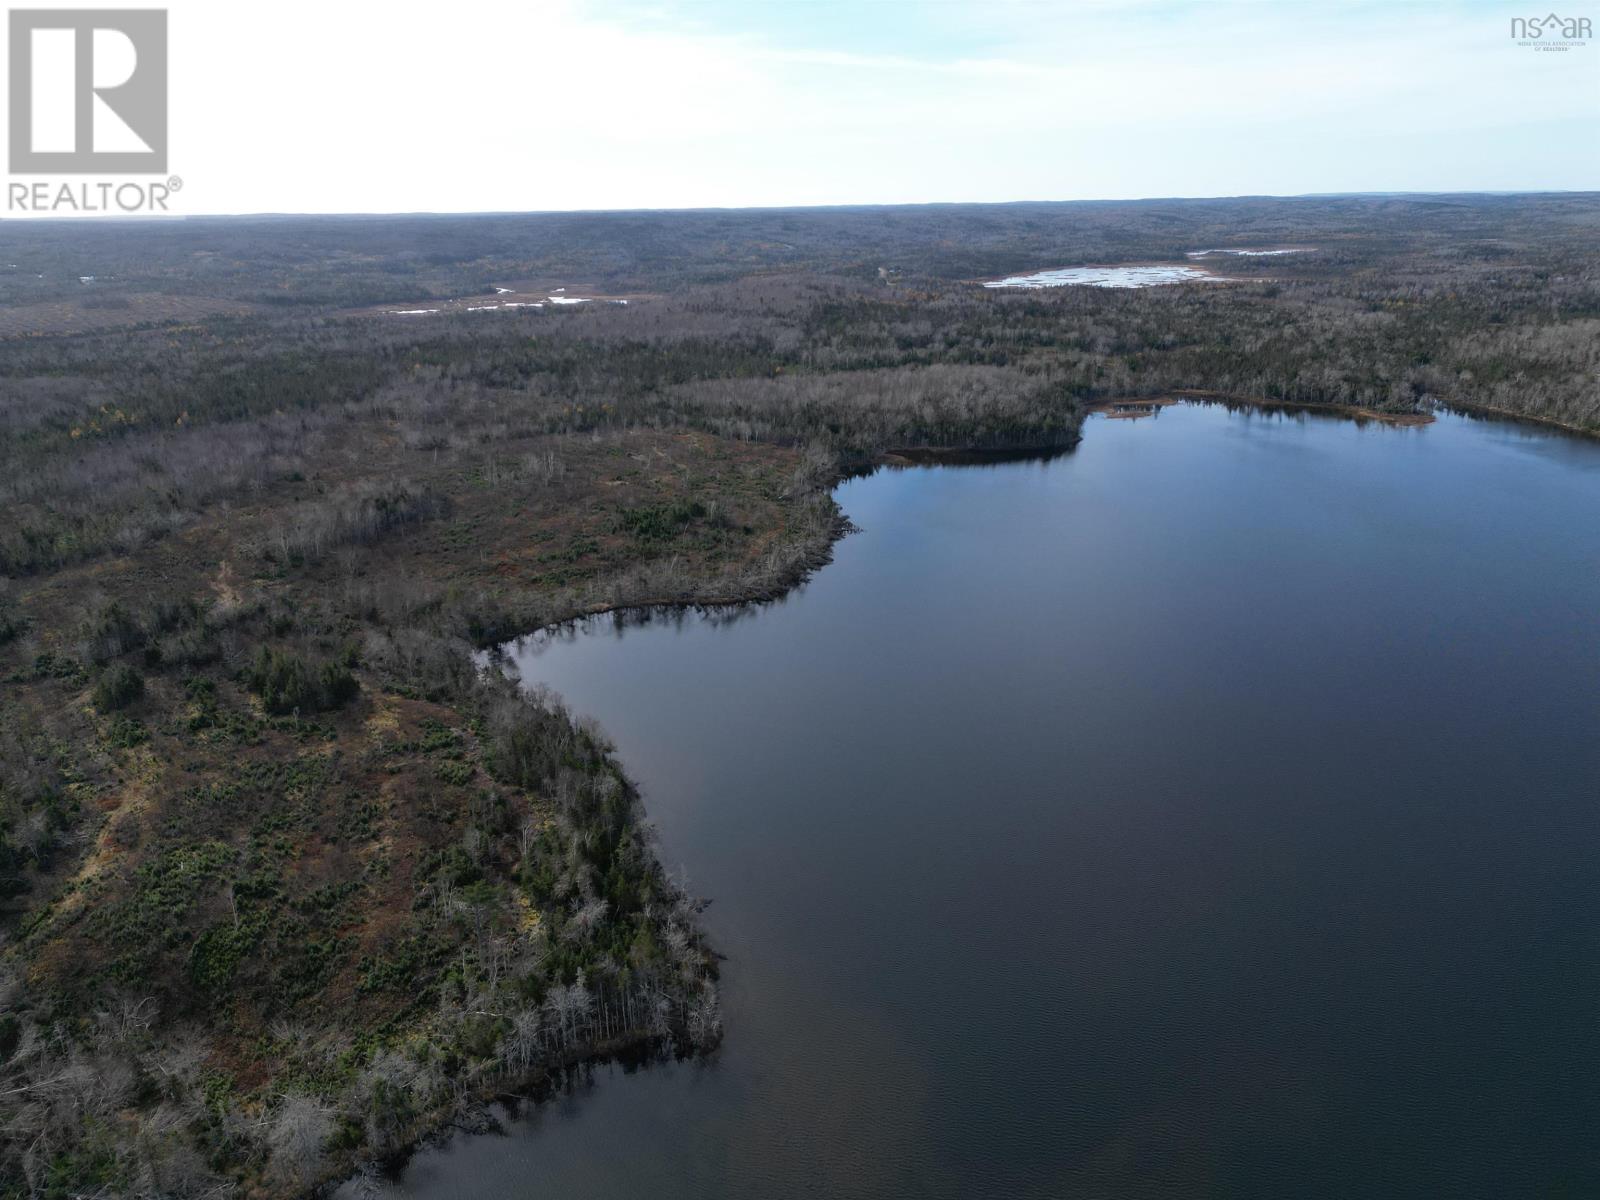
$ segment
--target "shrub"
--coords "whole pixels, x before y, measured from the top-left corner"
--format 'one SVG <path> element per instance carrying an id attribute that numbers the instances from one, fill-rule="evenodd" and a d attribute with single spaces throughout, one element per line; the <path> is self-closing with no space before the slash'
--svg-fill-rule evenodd
<path id="1" fill-rule="evenodd" d="M 85 633 L 89 656 L 95 662 L 104 662 L 125 653 L 143 647 L 147 639 L 144 631 L 136 620 L 120 603 L 113 601 L 102 608 L 85 626 Z"/>
<path id="2" fill-rule="evenodd" d="M 341 707 L 356 696 L 359 690 L 359 686 L 349 669 L 344 664 L 331 662 L 324 665 L 319 674 L 319 685 L 324 708 L 335 709 Z"/>
<path id="3" fill-rule="evenodd" d="M 470 782 L 474 774 L 474 768 L 470 763 L 457 761 L 446 761 L 437 765 L 435 774 L 444 783 L 460 786 L 464 786 Z"/>
<path id="4" fill-rule="evenodd" d="M 160 647 L 161 662 L 179 666 L 193 667 L 213 663 L 222 656 L 215 631 L 205 624 L 197 624 L 191 627 L 172 634 L 164 639 Z"/>
<path id="5" fill-rule="evenodd" d="M 325 711 L 340 708 L 357 694 L 359 686 L 346 665 L 332 661 L 315 669 L 302 658 L 284 651 L 262 647 L 247 675 L 248 686 L 259 696 L 268 712 L 276 714 Z"/>
<path id="6" fill-rule="evenodd" d="M 148 741 L 148 732 L 142 722 L 123 716 L 119 716 L 112 721 L 106 738 L 113 747 L 128 749 Z"/>
<path id="7" fill-rule="evenodd" d="M 143 677 L 133 668 L 125 664 L 120 664 L 103 674 L 94 689 L 93 704 L 100 712 L 107 713 L 121 709 L 142 697 L 145 689 Z"/>
<path id="8" fill-rule="evenodd" d="M 0 901 L 8 900 L 29 891 L 29 884 L 24 874 L 25 855 L 23 850 L 10 841 L 8 828 L 0 824 Z"/>
<path id="9" fill-rule="evenodd" d="M 672 503 L 661 503 L 624 510 L 620 515 L 620 523 L 623 529 L 640 542 L 663 542 L 673 540 L 691 523 L 707 516 L 707 509 L 700 501 L 680 501 Z"/>
<path id="10" fill-rule="evenodd" d="M 310 672 L 304 660 L 287 653 L 263 647 L 259 652 L 248 677 L 248 683 L 252 691 L 259 695 L 265 708 L 271 713 L 286 713 L 298 710 L 314 711 L 316 707 L 316 696 Z"/>

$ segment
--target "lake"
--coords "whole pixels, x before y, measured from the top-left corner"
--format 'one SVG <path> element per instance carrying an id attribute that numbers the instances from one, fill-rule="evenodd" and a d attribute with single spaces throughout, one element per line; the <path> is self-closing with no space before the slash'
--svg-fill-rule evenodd
<path id="1" fill-rule="evenodd" d="M 517 648 L 520 670 L 602 721 L 643 790 L 667 862 L 714 902 L 704 918 L 725 962 L 726 1043 L 712 1059 L 625 1073 L 620 1067 L 509 1124 L 506 1136 L 458 1137 L 413 1159 L 395 1193 L 421 1198 L 988 1197 L 1487 1197 L 1600 1194 L 1600 446 L 1540 430 L 1449 416 L 1412 429 L 1181 404 L 1142 420 L 1090 419 L 1078 450 L 1048 461 L 881 471 L 837 490 L 860 529 L 802 592 L 727 622 L 691 617 L 626 628 L 607 618 Z"/>

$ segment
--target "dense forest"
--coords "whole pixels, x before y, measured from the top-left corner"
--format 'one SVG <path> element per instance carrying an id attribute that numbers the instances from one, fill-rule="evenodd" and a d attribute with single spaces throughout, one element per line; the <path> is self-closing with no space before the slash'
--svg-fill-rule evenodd
<path id="1" fill-rule="evenodd" d="M 441 1125 L 480 1119 L 489 1097 L 544 1086 L 598 1056 L 697 1053 L 718 1043 L 717 958 L 696 927 L 697 903 L 659 864 L 640 797 L 602 733 L 482 665 L 481 650 L 579 614 L 645 605 L 730 604 L 778 596 L 821 565 L 848 523 L 829 495 L 844 474 L 934 450 L 1070 449 L 1092 405 L 1196 391 L 1240 403 L 1333 408 L 1364 419 L 1422 419 L 1438 405 L 1600 431 L 1600 195 L 1355 197 L 815 210 L 7 224 L 0 261 L 0 1196 L 295 1194 L 386 1160 Z M 1148 288 L 993 289 L 982 282 L 1043 267 L 1202 263 L 1210 278 Z"/>

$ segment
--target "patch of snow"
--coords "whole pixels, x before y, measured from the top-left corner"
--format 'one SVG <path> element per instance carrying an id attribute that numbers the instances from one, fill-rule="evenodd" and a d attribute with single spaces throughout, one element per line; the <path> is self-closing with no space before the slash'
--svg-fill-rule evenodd
<path id="1" fill-rule="evenodd" d="M 553 294 L 548 297 L 549 302 L 558 305 L 575 305 L 590 302 L 587 298 L 572 298 Z"/>
<path id="2" fill-rule="evenodd" d="M 494 286 L 495 293 L 501 295 L 512 294 L 513 289 L 498 286 Z"/>
<path id="3" fill-rule="evenodd" d="M 1038 272 L 984 283 L 985 288 L 1038 289 L 1073 285 L 1115 288 L 1137 288 L 1190 281 L 1216 279 L 1200 268 L 1177 265 L 1167 266 L 1097 267 L 1065 268 Z"/>
<path id="4" fill-rule="evenodd" d="M 521 308 L 525 307 L 540 308 L 544 307 L 544 302 L 508 302 L 500 307 L 507 308 Z"/>
<path id="5" fill-rule="evenodd" d="M 490 305 L 467 306 L 466 311 L 470 312 L 483 311 L 492 311 L 500 308 L 501 306 L 497 304 L 488 304 Z"/>
<path id="6" fill-rule="evenodd" d="M 391 310 L 391 315 L 419 315 L 436 314 L 441 310 L 434 308 L 427 308 L 425 309 L 395 310 Z"/>

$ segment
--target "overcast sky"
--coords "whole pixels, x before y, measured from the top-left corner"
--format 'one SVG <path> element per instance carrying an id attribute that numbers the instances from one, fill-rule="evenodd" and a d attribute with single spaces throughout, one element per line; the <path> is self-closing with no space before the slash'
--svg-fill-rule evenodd
<path id="1" fill-rule="evenodd" d="M 1600 42 L 1565 53 L 1534 52 L 1513 42 L 1509 20 L 1529 7 L 1494 3 L 1319 3 L 1314 0 L 1059 2 L 1055 0 L 662 0 L 653 4 L 568 0 L 172 0 L 171 172 L 184 178 L 184 212 L 506 210 L 1105 198 L 1393 190 L 1600 189 Z M 1600 0 L 1561 0 L 1562 7 L 1600 23 Z"/>

